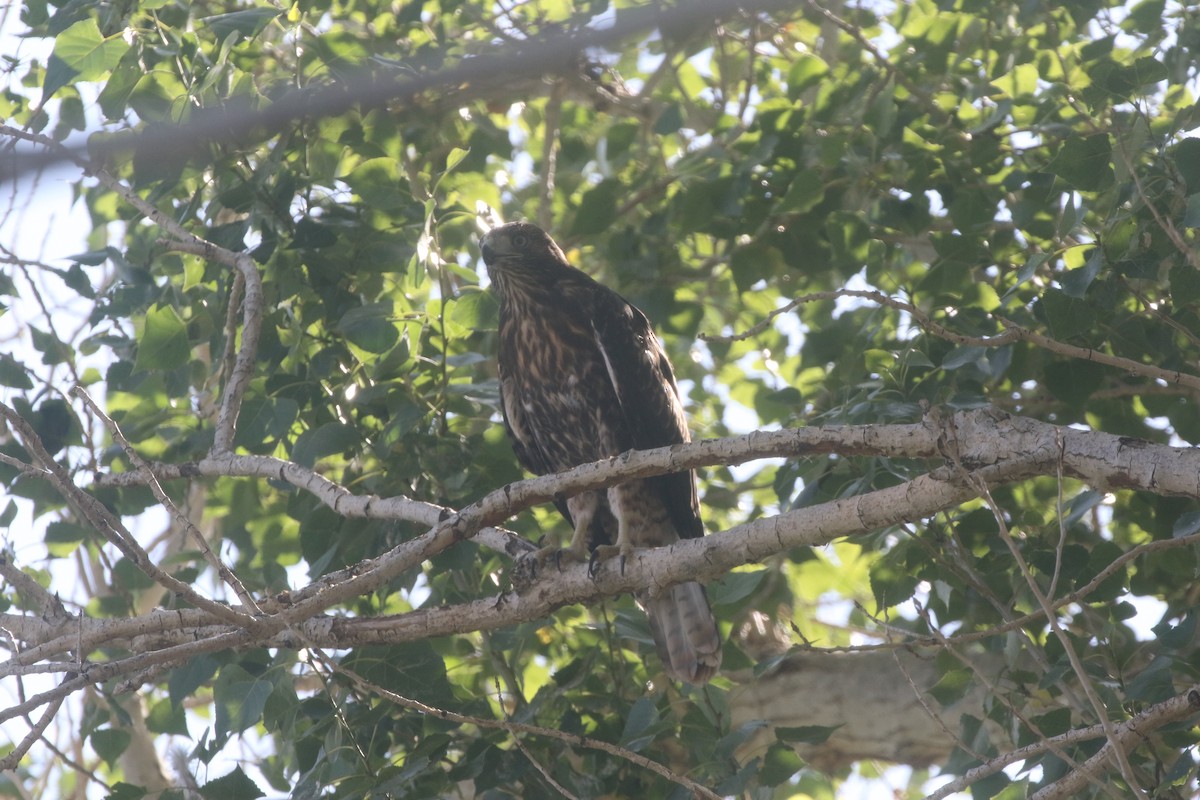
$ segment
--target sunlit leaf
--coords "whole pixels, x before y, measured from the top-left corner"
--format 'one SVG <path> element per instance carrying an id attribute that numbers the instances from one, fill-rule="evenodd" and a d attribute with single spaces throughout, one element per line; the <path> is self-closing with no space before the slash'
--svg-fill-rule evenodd
<path id="1" fill-rule="evenodd" d="M 174 369 L 186 364 L 190 353 L 190 347 L 186 326 L 176 310 L 170 306 L 158 306 L 147 310 L 142 331 L 138 339 L 137 354 L 134 366 L 135 371 L 162 369 Z"/>

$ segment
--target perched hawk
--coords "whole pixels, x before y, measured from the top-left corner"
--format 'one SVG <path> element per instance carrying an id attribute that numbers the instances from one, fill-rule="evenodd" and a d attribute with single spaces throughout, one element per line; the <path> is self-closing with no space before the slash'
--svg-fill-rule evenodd
<path id="1" fill-rule="evenodd" d="M 646 449 L 689 441 L 689 434 L 672 368 L 644 313 L 570 264 L 552 238 L 533 224 L 511 223 L 494 228 L 481 239 L 481 249 L 499 304 L 499 376 L 505 425 L 520 463 L 534 474 L 554 473 L 634 449 Z M 557 501 L 558 508 L 575 529 L 568 553 L 583 560 L 589 551 L 603 557 L 641 547 L 657 547 L 704 535 L 693 472 L 689 471 L 630 482 Z M 645 609 L 661 660 L 671 676 L 699 685 L 709 681 L 721 663 L 721 641 L 702 585 L 687 581 L 655 595 L 640 593 L 637 599 Z"/>

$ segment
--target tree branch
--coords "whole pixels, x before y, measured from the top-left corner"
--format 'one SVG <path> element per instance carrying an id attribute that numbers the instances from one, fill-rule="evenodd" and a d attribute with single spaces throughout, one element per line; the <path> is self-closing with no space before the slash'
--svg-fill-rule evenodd
<path id="1" fill-rule="evenodd" d="M 260 624 L 253 618 L 201 595 L 191 586 L 166 573 L 157 566 L 118 517 L 111 512 L 98 500 L 75 485 L 66 472 L 45 449 L 35 431 L 15 410 L 0 401 L 0 413 L 19 434 L 25 447 L 41 464 L 46 471 L 45 477 L 82 517 L 152 580 L 195 606 L 231 623 L 254 629 Z"/>
<path id="2" fill-rule="evenodd" d="M 1105 726 L 1098 724 L 1090 727 L 1074 729 L 1000 755 L 968 771 L 928 796 L 925 800 L 940 800 L 967 789 L 976 782 L 1001 770 L 1008 765 L 1033 758 L 1057 746 L 1063 747 L 1106 736 Z M 1200 712 L 1200 684 L 1177 696 L 1144 710 L 1125 722 L 1116 724 L 1115 734 L 1119 740 L 1127 728 L 1136 730 L 1139 736 L 1144 736 L 1153 730 Z M 1101 772 L 1106 756 L 1102 750 L 1111 746 L 1111 742 L 1076 770 L 1033 796 L 1037 800 L 1053 800 L 1071 796 L 1081 788 L 1088 779 L 1086 772 L 1096 776 Z"/>
<path id="3" fill-rule="evenodd" d="M 1078 769 L 1074 770 L 1053 784 L 1032 795 L 1032 800 L 1056 800 L 1073 797 L 1087 781 L 1107 770 L 1115 751 L 1125 752 L 1134 747 L 1153 730 L 1200 712 L 1200 685 L 1195 685 L 1185 692 L 1144 711 L 1125 722 L 1116 725 L 1107 743 Z"/>
<path id="4" fill-rule="evenodd" d="M 674 772 L 661 764 L 622 747 L 591 737 L 509 720 L 495 720 L 464 715 L 428 705 L 393 692 L 341 665 L 336 665 L 326 660 L 327 667 L 334 671 L 345 675 L 372 695 L 386 699 L 404 708 L 447 721 L 506 731 L 517 741 L 516 733 L 522 733 L 552 738 L 568 745 L 599 750 L 623 759 L 657 774 L 708 800 L 720 800 L 720 796 L 685 776 Z"/>
<path id="5" fill-rule="evenodd" d="M 200 152 L 210 143 L 243 144 L 270 136 L 301 119 L 339 116 L 359 106 L 364 110 L 387 107 L 392 115 L 420 105 L 429 94 L 489 97 L 522 78 L 576 72 L 580 54 L 592 48 L 613 47 L 630 37 L 658 28 L 666 37 L 673 33 L 691 33 L 697 25 L 715 24 L 734 15 L 768 13 L 791 9 L 794 5 L 786 0 L 691 0 L 675 5 L 656 3 L 624 10 L 610 24 L 542 36 L 508 44 L 481 55 L 469 57 L 448 68 L 422 73 L 423 63 L 410 63 L 407 75 L 418 72 L 417 76 L 401 80 L 356 74 L 353 79 L 295 91 L 260 110 L 241 108 L 210 108 L 193 112 L 185 124 L 146 130 L 112 143 L 94 143 L 91 149 L 99 160 L 137 151 L 140 163 L 175 165 Z M 49 154 L 23 154 L 14 169 L 0 177 L 0 183 L 65 160 L 82 161 L 83 147 L 53 149 Z M 2 125 L 0 133 L 31 141 L 17 129 Z M 445 58 L 445 53 L 432 54 L 426 63 L 439 65 Z"/>
<path id="6" fill-rule="evenodd" d="M 103 423 L 152 492 L 159 503 L 189 535 L 206 561 L 214 570 L 220 579 L 232 589 L 249 613 L 257 614 L 262 613 L 256 602 L 233 571 L 215 554 L 204 536 L 166 493 L 149 465 L 135 450 L 113 419 L 107 415 L 81 386 L 75 386 L 70 393 L 83 401 L 86 405 Z"/>
<path id="7" fill-rule="evenodd" d="M 1020 341 L 1026 341 L 1048 351 L 1076 359 L 1098 363 L 1168 384 L 1187 387 L 1193 394 L 1200 394 L 1200 377 L 1176 370 L 1167 370 L 1144 363 L 1057 341 L 1001 317 L 995 318 L 1006 328 L 1002 333 L 987 337 L 971 336 L 955 332 L 936 322 L 913 304 L 892 298 L 878 291 L 841 289 L 835 291 L 817 292 L 804 295 L 768 313 L 762 321 L 741 333 L 723 336 L 701 333 L 699 337 L 702 341 L 733 342 L 746 340 L 768 329 L 775 318 L 793 310 L 802 304 L 851 297 L 870 300 L 880 305 L 908 313 L 921 328 L 932 335 L 960 345 L 994 348 Z"/>

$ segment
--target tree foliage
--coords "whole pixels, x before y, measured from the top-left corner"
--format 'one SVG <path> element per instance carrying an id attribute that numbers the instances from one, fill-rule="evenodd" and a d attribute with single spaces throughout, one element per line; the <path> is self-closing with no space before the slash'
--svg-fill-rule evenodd
<path id="1" fill-rule="evenodd" d="M 2 566 L 8 784 L 125 797 L 200 780 L 205 796 L 686 796 L 689 790 L 748 797 L 831 796 L 853 767 L 827 747 L 855 705 L 812 695 L 814 719 L 795 726 L 739 711 L 739 699 L 803 659 L 917 650 L 932 665 L 913 714 L 936 717 L 947 746 L 917 759 L 908 790 L 919 796 L 931 762 L 975 797 L 1189 796 L 1197 787 L 1199 488 L 1170 489 L 1200 436 L 1200 276 L 1195 233 L 1200 214 L 1200 115 L 1193 94 L 1200 23 L 1195 7 L 1161 0 L 1051 4 L 928 0 L 900 4 L 533 2 L 326 0 L 287 7 L 238 2 L 25 3 L 25 37 L 54 43 L 48 59 L 9 58 L 3 108 L 17 205 L 37 164 L 66 159 L 91 223 L 86 249 L 64 264 L 5 250 L 0 299 L 23 346 L 0 356 L 2 523 L 10 527 Z M 581 267 L 647 311 L 677 366 L 695 438 L 712 440 L 761 429 L 817 429 L 781 452 L 713 448 L 699 459 L 705 521 L 727 566 L 709 587 L 727 642 L 723 675 L 703 690 L 664 681 L 643 620 L 617 574 L 594 583 L 569 570 L 512 589 L 513 565 L 537 540 L 567 535 L 551 504 L 557 479 L 497 492 L 522 477 L 498 419 L 494 304 L 476 260 L 479 222 L 493 215 L 542 223 Z M 893 520 L 821 536 L 820 515 L 933 482 L 967 494 L 923 511 L 916 490 L 889 506 Z M 1022 419 L 1111 448 L 1103 458 L 1071 453 L 1016 471 Z M 826 547 L 784 546 L 742 558 L 738 548 L 775 517 Z M 188 753 L 165 778 L 136 747 L 142 738 L 181 743 Z M 984 407 L 1015 416 L 982 445 L 954 429 Z M 43 731 L 65 697 L 82 725 L 45 734 L 70 760 L 8 730 Z M 486 622 L 552 584 L 561 587 L 546 609 L 501 628 Z M 1163 477 L 1134 474 L 1139 448 Z M 30 517 L 45 549 L 29 558 Z"/>

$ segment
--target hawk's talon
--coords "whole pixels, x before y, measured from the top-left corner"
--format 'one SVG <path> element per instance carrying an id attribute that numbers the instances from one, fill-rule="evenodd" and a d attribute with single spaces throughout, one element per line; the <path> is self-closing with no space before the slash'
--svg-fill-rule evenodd
<path id="1" fill-rule="evenodd" d="M 614 545 L 602 545 L 593 549 L 589 563 L 589 575 L 593 576 L 598 570 L 597 566 L 599 562 L 617 558 L 619 571 L 624 577 L 627 557 L 633 554 L 634 547 Z"/>
<path id="2" fill-rule="evenodd" d="M 576 563 L 584 561 L 584 557 L 573 548 L 562 548 L 552 545 L 542 547 L 530 554 L 527 558 L 534 563 L 534 575 L 548 563 L 552 561 L 556 570 L 562 572 L 564 561 L 568 563 Z"/>

